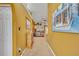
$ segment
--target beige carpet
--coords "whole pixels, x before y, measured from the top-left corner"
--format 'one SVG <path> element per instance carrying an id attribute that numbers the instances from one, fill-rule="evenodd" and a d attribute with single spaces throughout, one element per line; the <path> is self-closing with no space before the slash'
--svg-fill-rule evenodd
<path id="1" fill-rule="evenodd" d="M 34 37 L 34 43 L 32 49 L 27 49 L 26 47 L 25 53 L 24 51 L 23 56 L 53 56 L 53 54 L 49 47 L 45 37 Z"/>

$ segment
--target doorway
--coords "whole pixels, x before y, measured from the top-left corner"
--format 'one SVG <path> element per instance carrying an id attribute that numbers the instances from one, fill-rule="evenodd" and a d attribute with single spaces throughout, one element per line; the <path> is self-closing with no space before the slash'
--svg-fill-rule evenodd
<path id="1" fill-rule="evenodd" d="M 27 42 L 27 48 L 32 48 L 32 32 L 31 25 L 31 21 L 27 19 L 26 22 L 27 34 L 27 40 L 26 38 Z"/>

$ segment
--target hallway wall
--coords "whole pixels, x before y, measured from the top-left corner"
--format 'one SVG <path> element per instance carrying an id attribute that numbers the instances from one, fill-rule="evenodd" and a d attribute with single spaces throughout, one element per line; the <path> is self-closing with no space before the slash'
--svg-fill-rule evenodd
<path id="1" fill-rule="evenodd" d="M 31 29 L 32 27 L 32 20 L 33 20 L 31 16 L 28 12 L 23 6 L 22 4 L 12 4 L 13 20 L 13 48 L 14 52 L 13 50 L 13 55 L 20 55 L 20 53 L 17 52 L 19 52 L 18 49 L 21 48 L 22 49 L 21 54 L 23 51 L 26 47 L 27 34 L 25 33 L 27 32 L 26 25 L 26 20 L 28 19 L 31 23 Z M 31 37 L 30 35 L 29 37 Z M 29 44 L 30 44 L 30 43 L 29 42 Z"/>
<path id="2" fill-rule="evenodd" d="M 55 10 L 55 8 L 56 10 L 59 5 L 58 3 L 55 4 L 51 3 L 53 4 L 48 4 L 48 41 L 51 47 L 56 55 L 79 55 L 79 34 L 73 33 L 64 33 L 62 32 L 63 33 L 59 32 L 53 32 L 52 29 L 52 15 Z"/>

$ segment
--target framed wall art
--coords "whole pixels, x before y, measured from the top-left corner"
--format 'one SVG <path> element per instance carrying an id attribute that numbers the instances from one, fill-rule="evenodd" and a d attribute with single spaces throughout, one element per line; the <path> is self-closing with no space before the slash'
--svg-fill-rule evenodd
<path id="1" fill-rule="evenodd" d="M 77 3 L 64 3 L 60 4 L 60 5 L 55 11 L 53 15 L 52 22 L 52 30 L 58 32 L 70 32 L 79 33 L 79 4 Z"/>

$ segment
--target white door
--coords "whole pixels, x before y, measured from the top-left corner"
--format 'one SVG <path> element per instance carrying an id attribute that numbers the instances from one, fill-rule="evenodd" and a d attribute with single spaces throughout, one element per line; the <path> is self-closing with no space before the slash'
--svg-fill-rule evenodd
<path id="1" fill-rule="evenodd" d="M 0 51 L 0 55 L 6 55 L 4 56 L 11 55 L 12 55 L 12 16 L 11 7 L 9 6 L 0 6 L 0 49 L 1 47 Z"/>
<path id="2" fill-rule="evenodd" d="M 3 31 L 2 27 L 3 25 L 1 12 L 0 13 L 0 56 L 2 56 L 4 52 L 2 51 L 4 51 L 3 48 Z"/>

